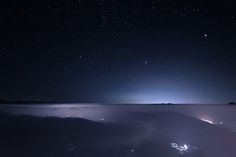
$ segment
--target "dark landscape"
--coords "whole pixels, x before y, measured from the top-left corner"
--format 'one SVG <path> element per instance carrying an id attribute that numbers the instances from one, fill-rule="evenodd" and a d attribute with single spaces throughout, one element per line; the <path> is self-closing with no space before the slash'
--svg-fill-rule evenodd
<path id="1" fill-rule="evenodd" d="M 1 112 L 0 117 L 0 146 L 1 156 L 8 157 L 20 156 L 29 157 L 58 156 L 56 157 L 75 157 L 79 156 L 86 157 L 102 157 L 106 156 L 113 157 L 147 157 L 145 156 L 154 157 L 158 156 L 167 157 L 183 156 L 190 157 L 223 157 L 221 156 L 233 157 L 236 152 L 235 148 L 236 142 L 236 132 L 226 127 L 215 124 L 211 124 L 199 119 L 179 113 L 171 111 L 160 111 L 158 105 L 150 108 L 153 112 L 148 111 L 149 105 L 146 105 L 146 111 L 142 109 L 138 111 L 133 108 L 139 108 L 134 105 L 125 105 L 122 110 L 114 109 L 118 118 L 109 121 L 105 118 L 100 121 L 89 120 L 84 118 L 75 118 L 67 117 L 63 118 L 55 117 L 48 117 L 30 116 L 23 113 L 20 114 L 15 111 L 10 113 L 8 112 L 10 107 L 0 107 L 6 112 Z M 184 151 L 180 151 L 171 147 L 171 143 L 176 143 L 180 145 L 188 144 L 188 150 Z M 106 106 L 87 106 L 93 111 Z M 67 110 L 65 105 L 61 110 Z M 108 104 L 107 108 L 113 109 Z M 35 108 L 31 106 L 31 112 Z M 19 105 L 18 108 L 24 108 Z M 119 108 L 117 105 L 113 108 Z M 75 110 L 75 105 L 73 110 Z"/>
<path id="2" fill-rule="evenodd" d="M 198 0 L 22 0 L 0 0 L 0 157 L 236 157 L 236 9 L 236 1 Z"/>

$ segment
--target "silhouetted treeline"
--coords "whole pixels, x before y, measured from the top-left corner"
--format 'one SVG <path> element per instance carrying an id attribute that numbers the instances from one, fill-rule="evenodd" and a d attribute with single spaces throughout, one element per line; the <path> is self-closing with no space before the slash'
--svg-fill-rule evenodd
<path id="1" fill-rule="evenodd" d="M 39 101 L 33 100 L 27 101 L 29 100 L 25 101 L 27 100 L 20 100 L 12 101 L 1 99 L 0 100 L 0 104 L 39 104 L 50 103 L 54 103 L 56 102 L 48 101 Z"/>

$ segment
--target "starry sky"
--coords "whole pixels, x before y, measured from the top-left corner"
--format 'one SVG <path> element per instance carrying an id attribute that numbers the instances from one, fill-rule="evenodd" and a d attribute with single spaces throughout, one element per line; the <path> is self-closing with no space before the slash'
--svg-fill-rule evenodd
<path id="1" fill-rule="evenodd" d="M 40 0 L 36 1 L 28 0 L 5 0 L 0 2 L 0 95 L 0 99 L 13 100 L 27 100 L 91 102 L 104 103 L 160 103 L 164 102 L 181 103 L 225 103 L 236 100 L 236 38 L 236 5 L 233 1 L 193 0 L 113 0 Z"/>

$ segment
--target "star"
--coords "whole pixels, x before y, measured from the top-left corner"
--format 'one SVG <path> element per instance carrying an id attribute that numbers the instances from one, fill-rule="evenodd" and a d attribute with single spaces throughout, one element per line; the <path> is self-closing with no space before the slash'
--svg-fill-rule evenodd
<path id="1" fill-rule="evenodd" d="M 144 63 L 146 66 L 148 64 L 148 60 L 145 60 Z"/>

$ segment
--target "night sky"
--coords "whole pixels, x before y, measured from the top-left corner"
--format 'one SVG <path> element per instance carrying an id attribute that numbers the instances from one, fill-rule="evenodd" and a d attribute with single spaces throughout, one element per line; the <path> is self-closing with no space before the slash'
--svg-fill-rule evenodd
<path id="1" fill-rule="evenodd" d="M 197 0 L 92 0 L 40 0 L 36 1 L 28 0 L 2 0 L 0 4 L 0 99 L 13 100 L 37 100 L 67 102 L 65 101 L 108 103 L 160 103 L 164 102 L 181 103 L 225 103 L 236 100 L 236 6 L 233 1 Z"/>

